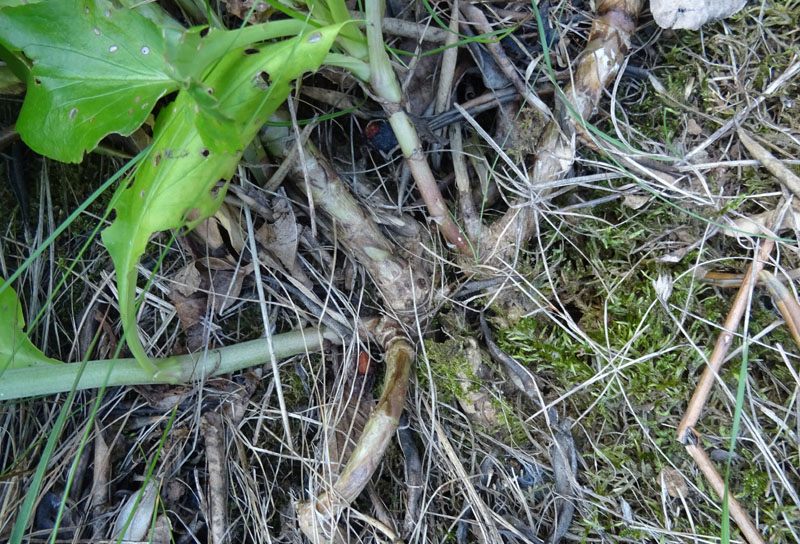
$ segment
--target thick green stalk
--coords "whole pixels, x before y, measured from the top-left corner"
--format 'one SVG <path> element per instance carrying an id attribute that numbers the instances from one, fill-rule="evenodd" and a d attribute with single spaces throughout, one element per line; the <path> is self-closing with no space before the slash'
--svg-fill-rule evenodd
<path id="1" fill-rule="evenodd" d="M 170 383 L 165 379 L 152 376 L 134 359 L 88 361 L 85 365 L 78 363 L 56 365 L 45 365 L 5 370 L 0 381 L 0 401 L 65 392 L 71 390 L 78 376 L 77 390 L 114 386 Z M 197 381 L 208 377 L 224 374 L 267 362 L 267 339 L 259 339 L 208 351 L 204 353 L 190 354 L 153 361 L 159 370 L 167 369 L 166 375 L 177 376 L 179 382 Z M 326 341 L 340 342 L 338 335 L 328 329 L 309 328 L 277 335 L 272 338 L 274 352 L 277 359 L 322 349 Z"/>

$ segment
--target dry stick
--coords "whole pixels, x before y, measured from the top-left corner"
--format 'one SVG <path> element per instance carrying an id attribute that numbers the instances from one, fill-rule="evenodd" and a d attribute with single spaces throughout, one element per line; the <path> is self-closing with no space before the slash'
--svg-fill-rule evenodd
<path id="1" fill-rule="evenodd" d="M 782 315 L 798 347 L 800 347 L 800 306 L 791 293 L 776 277 L 766 271 L 760 272 L 760 278 L 767 287 Z"/>
<path id="2" fill-rule="evenodd" d="M 369 86 L 387 115 L 390 125 L 394 132 L 406 161 L 433 222 L 437 224 L 446 241 L 464 255 L 471 256 L 472 252 L 470 245 L 452 218 L 424 154 L 418 134 L 412 122 L 402 106 L 402 93 L 385 48 L 381 26 L 385 6 L 382 0 L 367 0 L 366 5 L 366 30 L 369 52 L 371 72 Z"/>
<path id="3" fill-rule="evenodd" d="M 437 116 L 446 111 L 450 106 L 453 82 L 457 63 L 458 49 L 455 45 L 458 39 L 458 4 L 459 0 L 453 0 L 451 4 L 451 18 L 449 27 L 451 31 L 448 35 L 445 45 L 447 48 L 442 54 L 442 60 L 439 81 L 435 103 L 434 112 Z"/>
<path id="4" fill-rule="evenodd" d="M 224 434 L 222 427 L 222 417 L 216 413 L 208 413 L 203 416 L 203 424 L 208 475 L 207 514 L 210 536 L 209 541 L 213 544 L 223 544 L 229 540 L 227 531 L 226 510 L 228 490 L 225 475 L 225 456 L 223 440 Z"/>
<path id="5" fill-rule="evenodd" d="M 755 260 L 750 264 L 728 315 L 723 325 L 723 331 L 719 336 L 702 376 L 689 403 L 685 414 L 678 427 L 677 436 L 680 443 L 687 444 L 688 434 L 689 429 L 694 427 L 699 419 L 715 379 L 731 346 L 738 325 L 745 312 L 753 279 L 759 275 L 775 244 L 773 238 L 767 238 L 762 243 Z"/>
<path id="6" fill-rule="evenodd" d="M 800 178 L 769 152 L 769 151 L 753 140 L 745 130 L 739 128 L 737 132 L 740 140 L 755 158 L 759 160 L 763 165 L 797 197 L 800 198 Z"/>
<path id="7" fill-rule="evenodd" d="M 497 41 L 490 41 L 485 44 L 498 66 L 503 73 L 512 83 L 522 97 L 548 118 L 552 119 L 552 114 L 550 110 L 542 101 L 525 83 L 520 77 L 511 61 L 507 57 L 501 44 Z M 494 30 L 483 13 L 477 6 L 466 2 L 461 5 L 461 10 L 467 20 L 475 24 L 482 34 L 491 34 Z"/>
<path id="8" fill-rule="evenodd" d="M 472 189 L 463 149 L 463 142 L 461 130 L 459 126 L 454 125 L 450 127 L 450 143 L 459 207 L 467 236 L 473 240 L 477 240 L 480 234 L 481 226 L 480 218 L 477 216 L 475 207 L 472 196 Z"/>
<path id="9" fill-rule="evenodd" d="M 312 236 L 316 238 L 317 234 L 315 214 L 315 206 L 312 194 L 309 187 L 308 173 L 305 170 L 305 160 L 303 148 L 303 141 L 298 127 L 295 109 L 293 100 L 291 97 L 286 101 L 291 118 L 292 126 L 296 140 L 296 150 L 299 156 L 297 163 L 303 166 L 303 174 L 306 185 L 306 192 L 308 201 L 309 215 Z"/>
<path id="10" fill-rule="evenodd" d="M 692 457 L 711 485 L 715 492 L 720 497 L 725 497 L 725 483 L 723 479 L 719 474 L 703 448 L 697 444 L 688 442 L 685 446 L 687 451 Z M 751 520 L 749 516 L 730 492 L 727 493 L 728 501 L 728 509 L 731 516 L 732 517 L 747 541 L 751 544 L 765 544 L 765 542 Z M 699 441 L 699 438 L 695 437 L 693 438 Z"/>
<path id="11" fill-rule="evenodd" d="M 613 79 L 621 67 L 630 44 L 630 39 L 636 28 L 636 19 L 642 4 L 642 0 L 602 0 L 597 2 L 597 16 L 593 22 L 587 45 L 577 63 L 572 81 L 556 101 L 554 119 L 550 121 L 539 141 L 538 157 L 530 176 L 530 189 L 532 193 L 537 190 L 539 185 L 549 183 L 564 176 L 571 169 L 575 156 L 575 124 L 585 122 L 592 114 L 605 88 Z M 528 239 L 532 235 L 535 224 L 535 212 L 527 201 L 518 202 L 498 221 L 491 226 L 488 243 L 495 247 L 501 259 L 508 257 L 509 253 L 516 250 L 516 239 Z"/>
<path id="12" fill-rule="evenodd" d="M 452 33 L 439 27 L 422 24 L 416 22 L 400 19 L 388 17 L 382 18 L 382 28 L 385 33 L 396 36 L 418 40 L 439 43 L 443 43 L 450 39 Z M 350 14 L 353 20 L 359 21 L 363 19 L 364 15 L 361 11 L 351 10 Z"/>

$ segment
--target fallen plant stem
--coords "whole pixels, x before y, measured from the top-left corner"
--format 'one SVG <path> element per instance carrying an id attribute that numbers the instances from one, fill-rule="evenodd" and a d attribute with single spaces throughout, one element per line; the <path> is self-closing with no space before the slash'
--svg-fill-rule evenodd
<path id="1" fill-rule="evenodd" d="M 677 435 L 679 442 L 686 444 L 688 438 L 687 434 L 690 428 L 694 427 L 699 419 L 715 379 L 731 346 L 737 328 L 746 309 L 753 279 L 758 276 L 774 246 L 774 240 L 768 237 L 762 243 L 754 261 L 750 264 L 732 305 L 731 309 L 723 325 L 723 330 L 720 334 L 704 371 L 689 403 L 684 416 L 677 429 Z"/>
<path id="2" fill-rule="evenodd" d="M 3 372 L 0 382 L 0 401 L 67 392 L 71 390 L 76 378 L 81 375 L 75 390 L 82 390 L 110 386 L 139 385 L 163 383 L 173 383 L 173 380 L 151 376 L 134 358 L 126 359 L 89 361 L 85 365 L 78 363 L 54 365 L 40 365 L 23 368 L 9 369 Z M 205 353 L 189 354 L 153 361 L 157 368 L 167 367 L 175 370 L 178 382 L 198 381 L 208 377 L 224 374 L 263 363 L 268 360 L 266 339 L 258 339 L 212 350 Z M 340 337 L 328 329 L 307 328 L 273 336 L 272 341 L 275 357 L 281 358 L 321 350 L 329 342 L 340 343 Z"/>
<path id="3" fill-rule="evenodd" d="M 499 41 L 488 41 L 483 43 L 489 51 L 498 67 L 509 80 L 520 95 L 529 103 L 548 118 L 552 118 L 552 112 L 544 103 L 526 84 L 518 74 L 516 69 L 508 57 Z M 491 35 L 495 32 L 481 9 L 473 4 L 466 2 L 459 7 L 466 19 L 474 24 L 482 34 Z"/>
<path id="4" fill-rule="evenodd" d="M 733 494 L 725 490 L 725 482 L 716 469 L 705 451 L 699 444 L 699 437 L 694 430 L 690 429 L 693 438 L 685 444 L 686 451 L 691 455 L 717 495 L 721 498 L 727 496 L 729 513 L 747 541 L 751 544 L 765 544 L 765 542 L 749 516 L 736 499 Z"/>
<path id="5" fill-rule="evenodd" d="M 713 271 L 709 271 L 699 278 L 703 281 L 721 288 L 731 288 L 740 287 L 744 279 L 744 274 L 732 273 Z M 800 268 L 786 271 L 781 277 L 773 277 L 773 280 L 780 283 L 799 280 L 800 278 Z M 762 276 L 756 281 L 756 286 L 761 286 L 766 284 Z"/>
<path id="6" fill-rule="evenodd" d="M 766 271 L 760 271 L 760 278 L 767 287 L 770 292 L 788 327 L 798 347 L 800 347 L 800 306 L 791 293 L 775 276 Z"/>
<path id="7" fill-rule="evenodd" d="M 307 140 L 303 146 L 302 165 L 299 159 L 299 154 L 295 154 L 295 160 L 289 163 L 289 173 L 299 189 L 310 192 L 317 208 L 333 221 L 337 240 L 363 265 L 377 285 L 384 299 L 394 311 L 405 314 L 425 304 L 430 292 L 430 285 L 424 272 L 396 255 L 396 246 L 384 236 L 371 217 L 354 197 L 330 163 L 313 143 Z M 295 145 L 288 128 L 274 126 L 266 128 L 262 134 L 265 146 L 272 155 L 279 157 L 289 157 Z M 282 119 L 285 114 L 282 109 L 272 119 Z"/>
<path id="8" fill-rule="evenodd" d="M 546 127 L 538 143 L 537 160 L 524 182 L 530 194 L 524 196 L 498 221 L 491 226 L 486 240 L 481 240 L 482 247 L 489 247 L 497 260 L 508 260 L 517 250 L 519 240 L 528 240 L 534 230 L 537 211 L 529 204 L 532 199 L 545 197 L 548 191 L 537 187 L 563 177 L 568 173 L 574 163 L 576 147 L 575 140 L 580 127 L 585 128 L 587 121 L 592 115 L 604 90 L 620 70 L 628 50 L 642 4 L 642 0 L 605 0 L 597 2 L 596 9 L 597 15 L 593 21 L 587 44 L 576 65 L 571 83 L 561 92 L 557 91 L 553 117 Z"/>
<path id="9" fill-rule="evenodd" d="M 752 155 L 762 163 L 766 169 L 782 182 L 796 197 L 800 198 L 800 178 L 766 149 L 755 141 L 745 130 L 739 128 L 737 132 L 740 140 Z"/>

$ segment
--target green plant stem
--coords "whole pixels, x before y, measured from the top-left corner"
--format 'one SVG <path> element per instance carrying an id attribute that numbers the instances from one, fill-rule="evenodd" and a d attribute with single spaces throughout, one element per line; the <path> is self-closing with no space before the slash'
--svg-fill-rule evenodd
<path id="1" fill-rule="evenodd" d="M 110 386 L 136 385 L 170 383 L 167 378 L 152 377 L 134 358 L 126 359 L 89 361 L 85 364 L 42 365 L 5 371 L 0 386 L 0 400 L 10 400 L 70 391 L 76 382 L 75 390 L 80 390 Z M 201 380 L 207 377 L 224 374 L 263 363 L 268 359 L 266 339 L 259 339 L 195 354 L 190 354 L 153 361 L 159 370 L 175 370 L 175 374 L 168 372 L 159 375 L 173 376 L 177 373 L 178 381 L 185 382 Z M 328 329 L 307 328 L 273 336 L 272 340 L 275 357 L 282 358 L 322 349 L 327 341 L 339 343 L 339 335 Z"/>
<path id="2" fill-rule="evenodd" d="M 381 26 L 385 6 L 383 0 L 366 0 L 366 30 L 369 52 L 369 59 L 371 72 L 369 82 L 371 88 L 386 113 L 409 168 L 431 217 L 448 243 L 455 247 L 463 255 L 472 256 L 472 249 L 465 236 L 453 219 L 437 185 L 435 178 L 425 157 L 417 131 L 402 105 L 403 94 L 393 70 L 384 44 Z"/>

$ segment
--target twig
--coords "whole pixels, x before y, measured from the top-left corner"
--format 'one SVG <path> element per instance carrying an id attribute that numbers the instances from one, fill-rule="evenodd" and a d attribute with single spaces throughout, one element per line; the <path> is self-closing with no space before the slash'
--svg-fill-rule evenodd
<path id="1" fill-rule="evenodd" d="M 782 315 L 798 347 L 800 347 L 800 306 L 787 288 L 771 274 L 766 271 L 761 271 L 760 277 L 766 285 Z"/>
<path id="2" fill-rule="evenodd" d="M 450 146 L 456 185 L 458 202 L 463 224 L 468 237 L 472 240 L 478 240 L 481 228 L 481 221 L 476 214 L 475 205 L 472 196 L 472 189 L 463 149 L 463 140 L 460 126 L 452 126 L 450 132 Z"/>
<path id="3" fill-rule="evenodd" d="M 691 455 L 717 495 L 721 498 L 725 496 L 725 483 L 703 448 L 699 444 L 699 438 L 691 428 L 691 438 L 685 445 L 687 452 Z M 747 541 L 751 544 L 765 544 L 765 542 L 749 516 L 741 506 L 732 493 L 727 492 L 728 508 L 731 517 L 737 525 Z"/>
<path id="4" fill-rule="evenodd" d="M 297 163 L 301 165 L 303 176 L 306 186 L 306 193 L 308 202 L 309 214 L 312 236 L 317 238 L 317 231 L 315 213 L 315 206 L 312 192 L 310 189 L 310 185 L 308 173 L 306 169 L 306 164 L 303 147 L 303 140 L 298 127 L 294 103 L 291 97 L 286 102 L 291 118 L 292 126 L 296 141 L 296 151 L 298 155 L 298 159 Z"/>
<path id="5" fill-rule="evenodd" d="M 687 443 L 689 429 L 696 425 L 716 377 L 731 346 L 738 325 L 746 309 L 754 278 L 758 276 L 774 246 L 774 241 L 771 237 L 763 241 L 754 261 L 750 264 L 728 315 L 723 325 L 723 330 L 719 336 L 704 371 L 689 403 L 685 414 L 678 427 L 677 436 L 679 441 L 683 444 Z"/>
<path id="6" fill-rule="evenodd" d="M 390 17 L 384 17 L 382 20 L 382 29 L 388 34 L 422 41 L 426 41 L 440 43 L 446 42 L 453 34 L 457 39 L 458 35 L 435 26 L 425 25 L 418 23 Z M 353 19 L 357 21 L 363 19 L 364 15 L 362 12 L 351 10 L 350 14 Z"/>
<path id="7" fill-rule="evenodd" d="M 224 463 L 225 458 L 223 441 L 224 433 L 222 426 L 222 417 L 216 413 L 206 413 L 203 417 L 202 427 L 204 432 L 208 475 L 208 491 L 206 496 L 208 501 L 206 513 L 209 527 L 210 537 L 209 541 L 213 544 L 223 544 L 229 541 L 227 529 L 226 512 L 228 490 L 225 476 Z"/>
<path id="8" fill-rule="evenodd" d="M 435 103 L 434 114 L 438 116 L 444 112 L 449 108 L 458 54 L 458 48 L 454 47 L 458 37 L 458 0 L 453 0 L 450 24 L 450 32 L 445 43 L 448 48 L 442 53 L 442 60 L 438 85 Z"/>

